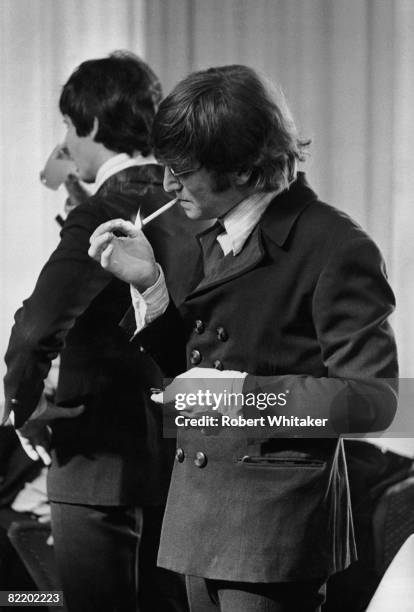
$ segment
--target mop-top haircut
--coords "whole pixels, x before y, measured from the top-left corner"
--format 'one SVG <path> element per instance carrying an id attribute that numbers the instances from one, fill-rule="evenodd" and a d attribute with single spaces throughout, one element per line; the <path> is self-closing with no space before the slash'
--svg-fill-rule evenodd
<path id="1" fill-rule="evenodd" d="M 151 153 L 150 134 L 153 120 L 162 96 L 161 86 L 157 77 L 148 65 L 134 54 L 124 51 L 117 51 L 104 58 L 84 61 L 72 74 L 64 86 L 60 98 L 59 105 L 61 113 L 70 117 L 75 127 L 78 136 L 85 136 L 90 133 L 97 117 L 99 128 L 94 140 L 115 152 L 124 152 L 132 155 L 138 151 L 145 155 Z"/>
<path id="2" fill-rule="evenodd" d="M 154 153 L 159 161 L 171 167 L 177 172 L 199 167 L 212 171 L 222 188 L 226 186 L 225 178 L 228 173 L 240 171 L 250 172 L 249 184 L 261 191 L 271 191 L 286 188 L 296 175 L 297 160 L 303 160 L 304 151 L 309 142 L 300 140 L 282 93 L 250 68 L 242 65 L 228 65 L 192 73 L 179 83 L 161 103 L 153 125 L 153 135 Z"/>

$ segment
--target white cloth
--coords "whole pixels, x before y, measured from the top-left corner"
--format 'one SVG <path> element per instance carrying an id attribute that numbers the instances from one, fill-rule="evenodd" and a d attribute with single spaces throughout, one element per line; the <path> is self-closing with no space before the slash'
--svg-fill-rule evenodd
<path id="1" fill-rule="evenodd" d="M 159 276 L 155 284 L 149 288 L 142 294 L 138 290 L 131 286 L 130 287 L 133 308 L 135 313 L 136 329 L 135 334 L 142 330 L 148 324 L 163 314 L 167 308 L 169 303 L 169 297 L 164 275 L 161 265 L 157 264 L 159 272 Z"/>
<path id="2" fill-rule="evenodd" d="M 47 473 L 47 468 L 43 468 L 38 476 L 30 482 L 26 482 L 23 489 L 18 493 L 11 506 L 14 511 L 19 512 L 29 512 L 38 516 L 46 517 L 50 515 L 50 507 L 47 495 L 46 483 Z"/>
<path id="3" fill-rule="evenodd" d="M 240 253 L 246 241 L 259 221 L 269 204 L 279 192 L 275 191 L 270 193 L 256 193 L 241 202 L 224 216 L 221 221 L 226 231 L 218 236 L 217 240 L 222 248 L 225 256 L 232 251 L 235 257 Z"/>

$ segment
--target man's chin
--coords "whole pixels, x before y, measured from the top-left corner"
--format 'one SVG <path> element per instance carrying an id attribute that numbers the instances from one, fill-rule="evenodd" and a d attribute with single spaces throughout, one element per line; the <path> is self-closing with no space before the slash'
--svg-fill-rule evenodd
<path id="1" fill-rule="evenodd" d="M 180 201 L 180 204 L 186 216 L 191 219 L 199 219 L 200 217 L 200 211 L 195 208 L 190 202 L 184 201 Z"/>

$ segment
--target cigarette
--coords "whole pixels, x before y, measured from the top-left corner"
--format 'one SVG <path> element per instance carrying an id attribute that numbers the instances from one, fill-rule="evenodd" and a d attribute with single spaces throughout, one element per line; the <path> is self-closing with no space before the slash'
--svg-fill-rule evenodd
<path id="1" fill-rule="evenodd" d="M 157 210 L 151 214 L 141 221 L 141 227 L 143 227 L 156 218 L 162 214 L 174 205 L 178 200 L 178 198 L 177 197 L 172 200 L 168 202 Z"/>

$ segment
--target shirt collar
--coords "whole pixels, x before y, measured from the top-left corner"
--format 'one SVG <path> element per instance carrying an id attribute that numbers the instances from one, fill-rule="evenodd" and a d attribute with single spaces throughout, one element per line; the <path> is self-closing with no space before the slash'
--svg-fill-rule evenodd
<path id="1" fill-rule="evenodd" d="M 243 200 L 226 214 L 221 220 L 225 230 L 225 232 L 217 237 L 225 255 L 231 252 L 236 255 L 241 251 L 246 241 L 259 221 L 269 204 L 279 192 L 276 191 L 268 193 L 256 193 Z"/>
<path id="2" fill-rule="evenodd" d="M 121 153 L 112 157 L 102 164 L 98 170 L 96 177 L 94 188 L 95 192 L 101 187 L 103 183 L 113 175 L 127 168 L 134 166 L 138 166 L 150 164 L 158 164 L 152 154 L 145 157 L 138 153 L 138 154 L 132 157 L 125 153 Z"/>

